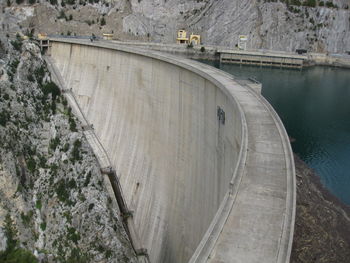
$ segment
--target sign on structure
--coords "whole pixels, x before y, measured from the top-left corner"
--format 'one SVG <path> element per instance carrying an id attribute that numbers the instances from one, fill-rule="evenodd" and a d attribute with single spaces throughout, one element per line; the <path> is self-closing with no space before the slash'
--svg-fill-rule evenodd
<path id="1" fill-rule="evenodd" d="M 248 40 L 248 36 L 246 35 L 239 35 L 238 48 L 244 50 L 246 50 L 246 44 Z"/>

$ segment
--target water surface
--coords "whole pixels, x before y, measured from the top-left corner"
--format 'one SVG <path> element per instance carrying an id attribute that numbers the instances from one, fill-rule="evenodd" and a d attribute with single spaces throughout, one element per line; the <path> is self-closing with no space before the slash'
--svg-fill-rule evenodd
<path id="1" fill-rule="evenodd" d="M 293 151 L 312 168 L 316 171 L 324 185 L 334 194 L 344 202 L 350 205 L 350 70 L 326 67 L 314 67 L 301 70 L 287 69 L 265 68 L 227 64 L 222 64 L 204 61 L 238 77 L 254 77 L 263 84 L 262 94 L 273 106 L 282 120 L 290 137 L 296 139 L 292 144 Z"/>

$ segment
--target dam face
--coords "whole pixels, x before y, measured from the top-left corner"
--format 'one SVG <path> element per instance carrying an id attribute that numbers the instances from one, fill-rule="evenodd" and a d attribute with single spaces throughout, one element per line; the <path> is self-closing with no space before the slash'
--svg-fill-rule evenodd
<path id="1" fill-rule="evenodd" d="M 115 169 L 124 193 L 125 200 L 133 214 L 135 229 L 152 262 L 202 262 L 201 257 L 213 262 L 240 262 L 245 258 L 247 262 L 265 262 L 257 255 L 243 255 L 255 250 L 265 256 L 266 262 L 287 262 L 289 258 L 294 223 L 293 186 L 290 177 L 294 170 L 288 164 L 293 159 L 283 159 L 291 149 L 282 145 L 285 134 L 277 129 L 270 132 L 272 136 L 281 136 L 272 142 L 273 151 L 277 151 L 278 169 L 270 173 L 268 159 L 249 155 L 249 150 L 261 150 L 265 142 L 265 131 L 260 124 L 250 131 L 248 123 L 256 123 L 241 109 L 245 104 L 255 111 L 257 107 L 250 103 L 247 96 L 261 96 L 249 94 L 239 85 L 224 75 L 209 74 L 207 66 L 192 66 L 175 59 L 168 59 L 155 53 L 146 54 L 121 48 L 114 48 L 105 44 L 96 44 L 53 40 L 50 52 L 55 65 L 65 81 L 67 88 L 71 89 L 88 121 L 93 125 L 96 134 L 104 146 Z M 240 103 L 233 93 L 234 87 L 245 96 Z M 247 174 L 262 175 L 254 182 Z M 270 119 L 260 116 L 270 126 L 275 125 Z M 258 205 L 249 207 L 249 214 L 244 209 L 247 203 Z M 266 177 L 265 181 L 260 178 L 269 173 L 276 177 Z M 261 166 L 255 164 L 259 159 L 265 164 Z M 267 243 L 263 244 L 264 235 L 269 237 Z M 248 189 L 253 184 L 258 184 L 258 188 Z M 271 222 L 277 226 L 271 232 Z M 234 237 L 240 238 L 240 245 Z M 265 221 L 270 224 L 264 228 Z M 252 233 L 246 233 L 251 227 Z M 272 160 L 274 166 L 277 160 Z"/>
<path id="2" fill-rule="evenodd" d="M 150 250 L 151 262 L 184 262 L 188 261 L 216 213 L 226 191 L 236 165 L 241 141 L 241 123 L 236 105 L 222 91 L 207 80 L 190 71 L 171 64 L 154 59 L 133 54 L 100 48 L 61 43 L 52 45 L 52 54 L 68 85 L 74 92 L 84 113 L 93 125 L 97 134 L 106 148 L 118 174 L 129 208 L 133 210 L 136 227 L 141 239 Z M 225 110 L 225 125 L 218 120 L 217 111 L 218 106 Z"/>

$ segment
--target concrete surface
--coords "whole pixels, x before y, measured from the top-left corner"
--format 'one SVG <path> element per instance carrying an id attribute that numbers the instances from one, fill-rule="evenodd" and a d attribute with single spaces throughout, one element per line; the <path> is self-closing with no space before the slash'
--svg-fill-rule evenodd
<path id="1" fill-rule="evenodd" d="M 104 182 L 110 197 L 112 197 L 113 207 L 117 207 L 119 218 L 123 223 L 132 246 L 136 254 L 137 259 L 139 263 L 148 263 L 149 261 L 147 250 L 143 247 L 138 233 L 135 229 L 134 221 L 132 216 L 129 216 L 130 212 L 125 200 L 119 180 L 115 173 L 110 160 L 106 151 L 96 134 L 93 127 L 83 112 L 74 94 L 70 89 L 68 89 L 58 69 L 50 56 L 44 56 L 46 62 L 51 75 L 52 80 L 57 84 L 67 100 L 70 107 L 71 107 L 74 114 L 79 120 L 82 126 L 84 135 L 93 151 L 98 161 L 102 174 L 104 174 Z"/>
<path id="2" fill-rule="evenodd" d="M 294 223 L 295 197 L 294 166 L 288 137 L 279 118 L 265 100 L 251 89 L 238 83 L 229 75 L 213 68 L 196 62 L 151 51 L 132 49 L 111 43 L 52 39 L 51 55 L 67 86 L 72 91 L 89 123 L 93 124 L 96 133 L 105 148 L 120 180 L 128 207 L 133 210 L 136 230 L 144 247 L 148 249 L 151 262 L 289 262 Z M 225 122 L 218 118 L 218 107 L 225 112 Z"/>

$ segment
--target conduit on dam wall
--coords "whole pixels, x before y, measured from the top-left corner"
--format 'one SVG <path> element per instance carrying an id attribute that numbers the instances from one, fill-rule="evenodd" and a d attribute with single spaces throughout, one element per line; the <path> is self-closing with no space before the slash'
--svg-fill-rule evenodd
<path id="1" fill-rule="evenodd" d="M 261 126 L 249 131 L 249 123 L 255 123 L 244 110 L 244 104 L 262 108 L 267 112 L 271 111 L 263 99 L 249 91 L 249 96 L 254 97 L 258 106 L 254 106 L 248 99 L 246 90 L 223 74 L 213 77 L 203 69 L 184 63 L 179 59 L 168 59 L 148 51 L 134 52 L 127 49 L 114 47 L 102 43 L 95 45 L 72 40 L 67 41 L 53 40 L 50 53 L 68 88 L 72 89 L 82 110 L 106 149 L 119 178 L 129 208 L 134 211 L 134 222 L 142 243 L 148 251 L 151 262 L 201 262 L 201 256 L 212 262 L 251 262 L 263 262 L 260 255 L 265 256 L 266 262 L 285 262 L 289 260 L 294 220 L 294 191 L 292 159 L 289 144 L 285 145 L 285 130 L 272 121 L 276 116 L 260 118 L 269 125 L 270 131 L 261 130 Z M 266 131 L 278 139 L 271 140 L 271 147 L 267 146 L 267 154 L 276 157 L 270 172 L 269 159 L 249 155 L 249 150 L 261 150 L 266 142 Z M 257 183 L 248 178 L 249 165 L 254 176 L 272 173 L 273 177 L 265 179 L 257 178 Z M 235 92 L 244 95 L 240 103 L 232 91 L 239 86 Z M 248 197 L 246 191 L 251 191 L 249 182 L 258 185 Z M 252 201 L 249 214 L 243 209 Z M 249 141 L 249 136 L 258 136 L 262 137 Z M 261 164 L 256 163 L 257 159 L 262 160 Z M 269 224 L 263 227 L 265 220 Z M 256 218 L 255 212 L 261 217 Z M 244 256 L 254 251 L 252 255 Z"/>

